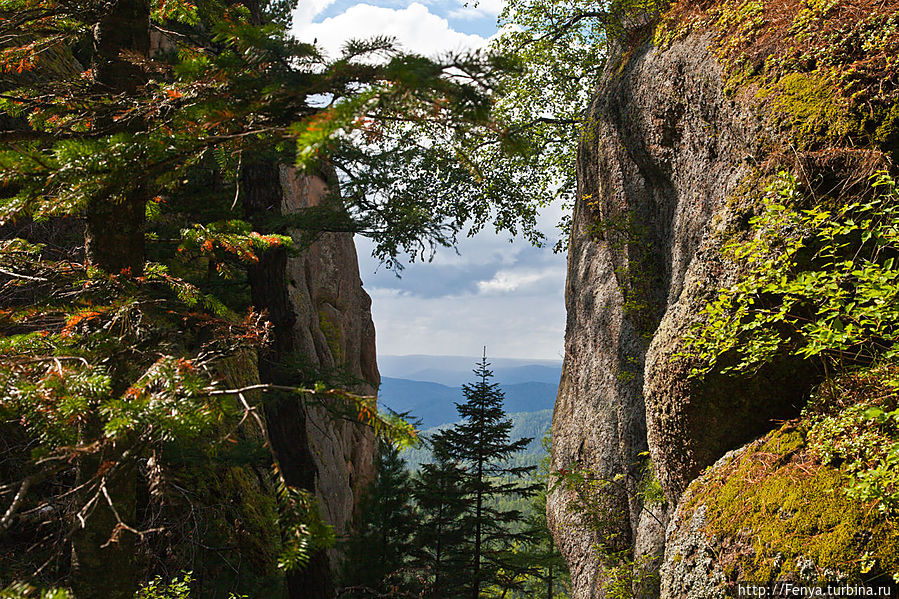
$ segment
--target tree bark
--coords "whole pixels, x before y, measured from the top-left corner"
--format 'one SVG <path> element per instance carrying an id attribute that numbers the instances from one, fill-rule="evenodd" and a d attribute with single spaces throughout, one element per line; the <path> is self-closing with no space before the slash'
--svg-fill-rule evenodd
<path id="1" fill-rule="evenodd" d="M 72 556 L 69 583 L 77 599 L 132 599 L 137 585 L 133 560 L 135 540 L 134 534 L 122 528 L 120 524 L 134 525 L 136 513 L 136 469 L 132 461 L 116 467 L 105 484 L 105 493 L 97 485 L 89 484 L 86 493 L 81 494 L 80 507 L 93 500 L 93 505 L 84 518 L 83 527 L 77 521 L 73 524 L 78 527 L 72 538 Z M 111 455 L 94 455 L 83 458 L 79 466 L 79 483 L 93 479 L 104 462 L 114 462 L 121 454 L 120 450 L 114 449 Z M 110 506 L 110 500 L 115 509 Z"/>
<path id="2" fill-rule="evenodd" d="M 150 44 L 150 6 L 148 0 L 119 0 L 112 5 L 94 30 L 93 72 L 101 94 L 134 94 L 146 81 L 145 74 L 134 59 L 148 57 Z M 125 191 L 124 198 L 96 197 L 91 199 L 86 208 L 86 254 L 89 263 L 113 274 L 125 272 L 135 276 L 142 274 L 145 260 L 144 226 L 147 195 L 145 186 L 139 182 Z M 95 125 L 101 130 L 111 124 L 100 119 Z M 139 165 L 135 165 L 134 177 L 140 177 Z"/>
<path id="3" fill-rule="evenodd" d="M 258 263 L 248 268 L 248 276 L 253 304 L 257 310 L 266 310 L 273 325 L 273 339 L 271 345 L 258 355 L 260 382 L 284 385 L 296 385 L 300 383 L 295 372 L 290 369 L 289 363 L 296 350 L 294 339 L 294 329 L 297 319 L 290 301 L 287 279 L 287 251 L 280 247 L 265 252 Z M 304 406 L 295 394 L 277 395 L 271 393 L 265 406 L 266 423 L 274 454 L 287 485 L 315 492 L 316 468 L 309 447 Z M 281 215 L 282 192 L 277 161 L 271 159 L 245 157 L 241 168 L 240 185 L 245 213 L 248 219 L 258 225 L 269 217 Z M 323 551 L 318 551 L 303 570 L 287 574 L 290 599 L 329 599 L 335 596 L 335 588 L 327 554 Z"/>
<path id="4" fill-rule="evenodd" d="M 94 198 L 88 203 L 85 222 L 85 250 L 88 263 L 112 274 L 125 274 L 138 277 L 143 273 L 146 253 L 144 232 L 146 203 L 146 194 L 139 188 L 130 191 L 125 199 L 119 202 L 114 201 L 109 198 Z"/>
<path id="5" fill-rule="evenodd" d="M 136 506 L 136 469 L 133 463 L 119 464 L 101 490 L 91 483 L 81 495 L 80 507 L 95 500 L 91 509 L 74 523 L 70 584 L 77 599 L 132 599 L 136 586 L 136 573 L 134 565 L 134 535 L 121 525 L 134 526 Z M 139 180 L 124 193 L 124 198 L 94 197 L 87 203 L 85 223 L 85 249 L 87 262 L 109 273 L 137 276 L 143 273 L 145 258 L 144 233 L 146 186 Z M 148 0 L 119 0 L 111 5 L 94 30 L 93 67 L 98 93 L 132 95 L 145 81 L 143 71 L 130 57 L 147 57 L 149 52 L 150 8 Z M 84 457 L 79 465 L 79 480 L 84 481 L 96 480 L 103 464 L 125 460 L 123 447 L 115 447 L 110 454 Z M 84 433 L 84 439 L 89 441 L 102 435 L 99 422 L 93 422 Z M 102 128 L 111 124 L 111 119 L 101 119 L 94 125 Z M 135 164 L 135 176 L 139 178 L 139 167 Z"/>

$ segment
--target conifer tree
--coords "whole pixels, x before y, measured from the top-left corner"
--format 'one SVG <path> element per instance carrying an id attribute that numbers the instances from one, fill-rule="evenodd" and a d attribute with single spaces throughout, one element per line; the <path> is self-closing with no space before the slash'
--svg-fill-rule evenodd
<path id="1" fill-rule="evenodd" d="M 343 583 L 345 587 L 360 587 L 357 591 L 343 592 L 342 597 L 370 596 L 372 592 L 379 594 L 396 593 L 406 582 L 406 569 L 412 556 L 412 537 L 416 524 L 412 503 L 412 484 L 410 475 L 397 447 L 386 440 L 380 440 L 376 462 L 376 475 L 362 499 L 346 545 L 343 567 Z"/>
<path id="2" fill-rule="evenodd" d="M 525 522 L 525 517 L 519 510 L 496 507 L 496 499 L 531 496 L 538 486 L 521 480 L 534 470 L 533 466 L 511 467 L 506 464 L 509 458 L 526 447 L 532 439 L 524 438 L 513 441 L 510 439 L 511 421 L 505 418 L 503 407 L 504 394 L 497 383 L 491 382 L 493 376 L 485 355 L 474 370 L 476 382 L 462 386 L 466 401 L 456 405 L 462 421 L 453 427 L 435 434 L 433 443 L 443 448 L 448 458 L 459 465 L 463 477 L 462 482 L 468 505 L 461 520 L 465 530 L 468 555 L 466 594 L 470 599 L 478 599 L 483 588 L 495 579 L 496 574 L 508 559 L 507 549 L 514 544 L 525 541 L 529 535 L 514 530 L 515 525 Z"/>
<path id="3" fill-rule="evenodd" d="M 433 462 L 422 465 L 413 482 L 413 489 L 417 510 L 418 520 L 414 538 L 416 553 L 414 564 L 423 586 L 425 596 L 437 599 L 464 599 L 464 586 L 469 580 L 469 561 L 466 555 L 470 524 L 464 519 L 468 506 L 468 499 L 464 485 L 465 473 L 458 463 L 450 457 L 443 442 L 437 439 L 432 441 Z"/>
<path id="4" fill-rule="evenodd" d="M 567 597 L 565 591 L 570 585 L 570 578 L 566 562 L 556 547 L 552 533 L 549 529 L 546 516 L 546 499 L 550 478 L 550 465 L 551 437 L 548 431 L 541 441 L 546 454 L 538 466 L 538 472 L 534 478 L 539 486 L 537 492 L 530 498 L 524 528 L 527 537 L 524 542 L 509 548 L 508 559 L 504 565 L 501 578 L 497 585 L 501 594 L 505 597 L 527 599 L 553 599 L 560 596 Z"/>
<path id="5" fill-rule="evenodd" d="M 518 560 L 526 574 L 520 587 L 522 597 L 554 599 L 564 588 L 569 579 L 567 564 L 555 545 L 554 537 L 548 527 L 546 517 L 546 481 L 541 481 L 542 487 L 533 498 L 526 528 L 529 538 L 518 555 Z"/>

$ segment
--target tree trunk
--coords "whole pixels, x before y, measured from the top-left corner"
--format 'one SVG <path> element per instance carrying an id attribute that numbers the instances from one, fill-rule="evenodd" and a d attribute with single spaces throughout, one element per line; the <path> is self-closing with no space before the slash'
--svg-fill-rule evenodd
<path id="1" fill-rule="evenodd" d="M 476 498 L 476 525 L 474 555 L 474 565 L 473 582 L 472 599 L 479 599 L 480 582 L 480 574 L 481 553 L 482 515 L 483 489 L 482 487 L 483 475 L 483 459 L 480 459 L 477 466 L 477 484 L 478 486 Z"/>
<path id="2" fill-rule="evenodd" d="M 135 520 L 136 502 L 136 466 L 130 462 L 121 465 L 111 472 L 105 484 L 105 494 L 96 484 L 87 485 L 88 492 L 81 494 L 82 500 L 79 507 L 90 501 L 95 501 L 85 518 L 83 527 L 77 529 L 72 538 L 72 557 L 69 583 L 77 599 L 132 599 L 136 588 L 136 575 L 133 560 L 135 540 L 135 534 L 121 528 L 119 518 L 123 524 L 133 525 Z M 115 447 L 109 454 L 93 455 L 83 458 L 79 466 L 79 482 L 86 482 L 95 477 L 102 463 L 109 461 L 114 463 L 122 451 Z M 109 506 L 111 501 L 116 511 Z"/>
<path id="3" fill-rule="evenodd" d="M 106 198 L 94 198 L 88 203 L 85 222 L 85 250 L 88 263 L 112 274 L 127 274 L 133 276 L 139 276 L 143 273 L 145 260 L 145 244 L 144 233 L 146 197 L 141 189 L 130 190 L 128 197 L 119 203 Z"/>
<path id="4" fill-rule="evenodd" d="M 134 566 L 134 535 L 121 527 L 134 525 L 136 506 L 136 470 L 134 465 L 126 463 L 116 467 L 104 485 L 104 493 L 94 485 L 87 485 L 80 506 L 94 500 L 93 506 L 76 526 L 72 539 L 72 561 L 70 583 L 77 599 L 132 599 L 136 585 L 136 574 Z M 125 273 L 135 276 L 142 274 L 145 260 L 144 235 L 145 205 L 145 186 L 139 181 L 125 193 L 125 198 L 96 197 L 87 202 L 85 223 L 85 248 L 87 262 L 109 273 Z M 133 94 L 144 81 L 144 73 L 127 56 L 146 57 L 149 51 L 150 9 L 148 0 L 119 0 L 109 7 L 94 31 L 94 77 L 100 94 Z M 117 446 L 109 454 L 84 458 L 79 465 L 79 480 L 89 481 L 98 477 L 99 467 L 123 459 L 124 447 Z M 99 421 L 84 431 L 83 440 L 90 442 L 101 434 Z M 95 126 L 102 128 L 111 123 L 99 118 Z"/>
<path id="5" fill-rule="evenodd" d="M 130 54 L 139 59 L 148 57 L 150 44 L 150 6 L 148 0 L 118 0 L 108 10 L 94 30 L 94 76 L 96 81 L 113 93 L 134 93 L 145 81 L 144 72 L 136 61 L 128 59 Z"/>
<path id="6" fill-rule="evenodd" d="M 133 58 L 147 58 L 150 45 L 150 8 L 148 0 L 118 0 L 108 10 L 94 30 L 94 56 L 93 71 L 99 94 L 134 94 L 146 81 L 145 75 Z M 89 201 L 86 210 L 86 254 L 89 263 L 113 274 L 125 272 L 135 276 L 142 274 L 145 259 L 144 222 L 147 196 L 144 185 L 140 181 L 125 191 L 125 198 L 96 197 Z M 111 124 L 108 119 L 99 119 L 94 125 L 101 131 Z M 137 167 L 134 174 L 139 177 Z"/>
<path id="7" fill-rule="evenodd" d="M 288 362 L 296 351 L 293 334 L 297 319 L 290 302 L 286 270 L 287 254 L 284 248 L 276 248 L 263 253 L 258 264 L 247 268 L 253 304 L 257 310 L 266 310 L 273 325 L 273 340 L 271 346 L 259 354 L 260 382 L 284 385 L 296 385 L 300 383 Z M 306 416 L 302 402 L 295 394 L 270 395 L 265 406 L 266 421 L 273 451 L 287 485 L 315 492 L 316 468 L 310 451 L 306 427 Z M 241 195 L 246 215 L 256 225 L 267 218 L 281 214 L 282 191 L 278 164 L 272 159 L 245 159 L 240 172 Z M 303 570 L 287 574 L 290 599 L 329 599 L 336 594 L 327 554 L 319 550 Z"/>

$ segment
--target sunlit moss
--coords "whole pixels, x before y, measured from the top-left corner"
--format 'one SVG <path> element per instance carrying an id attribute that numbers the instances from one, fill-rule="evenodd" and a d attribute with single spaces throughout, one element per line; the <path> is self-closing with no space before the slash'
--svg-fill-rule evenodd
<path id="1" fill-rule="evenodd" d="M 705 505 L 705 533 L 724 547 L 720 561 L 731 579 L 770 581 L 784 577 L 811 580 L 843 579 L 857 581 L 879 575 L 891 576 L 899 572 L 899 526 L 869 505 L 850 498 L 844 491 L 852 482 L 845 469 L 816 463 L 806 448 L 806 425 L 790 423 L 750 446 L 704 479 L 702 486 L 694 490 L 688 510 Z"/>

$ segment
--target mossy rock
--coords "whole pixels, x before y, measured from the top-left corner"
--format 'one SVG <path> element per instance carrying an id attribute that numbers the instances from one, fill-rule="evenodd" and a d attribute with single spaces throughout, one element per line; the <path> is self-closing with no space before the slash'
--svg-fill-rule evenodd
<path id="1" fill-rule="evenodd" d="M 691 485 L 680 503 L 674 524 L 669 530 L 669 551 L 663 571 L 663 584 L 670 597 L 690 596 L 676 592 L 699 563 L 696 556 L 704 551 L 715 556 L 711 563 L 702 563 L 703 575 L 717 581 L 715 596 L 731 596 L 730 588 L 738 581 L 774 582 L 791 581 L 814 583 L 837 580 L 851 582 L 888 581 L 899 572 L 899 523 L 885 515 L 870 502 L 862 502 L 849 497 L 846 492 L 852 481 L 845 468 L 818 463 L 806 442 L 809 424 L 801 422 L 790 422 L 761 439 L 725 456 Z"/>
<path id="2" fill-rule="evenodd" d="M 860 128 L 860 124 L 850 111 L 848 102 L 840 96 L 839 88 L 819 74 L 790 73 L 771 84 L 760 89 L 757 93 L 758 98 L 768 103 L 771 113 L 771 121 L 788 130 L 792 135 L 794 142 L 799 150 L 838 144 Z"/>
<path id="3" fill-rule="evenodd" d="M 771 126 L 785 134 L 782 140 L 793 151 L 813 151 L 836 146 L 877 149 L 897 159 L 899 152 L 899 83 L 894 76 L 899 62 L 899 8 L 895 0 L 874 5 L 858 0 L 802 0 L 794 3 L 777 0 L 716 0 L 696 10 L 695 4 L 682 0 L 673 4 L 657 25 L 654 42 L 661 49 L 692 31 L 703 30 L 711 32 L 715 41 L 709 48 L 723 67 L 726 88 L 731 96 L 758 105 L 769 112 Z"/>

